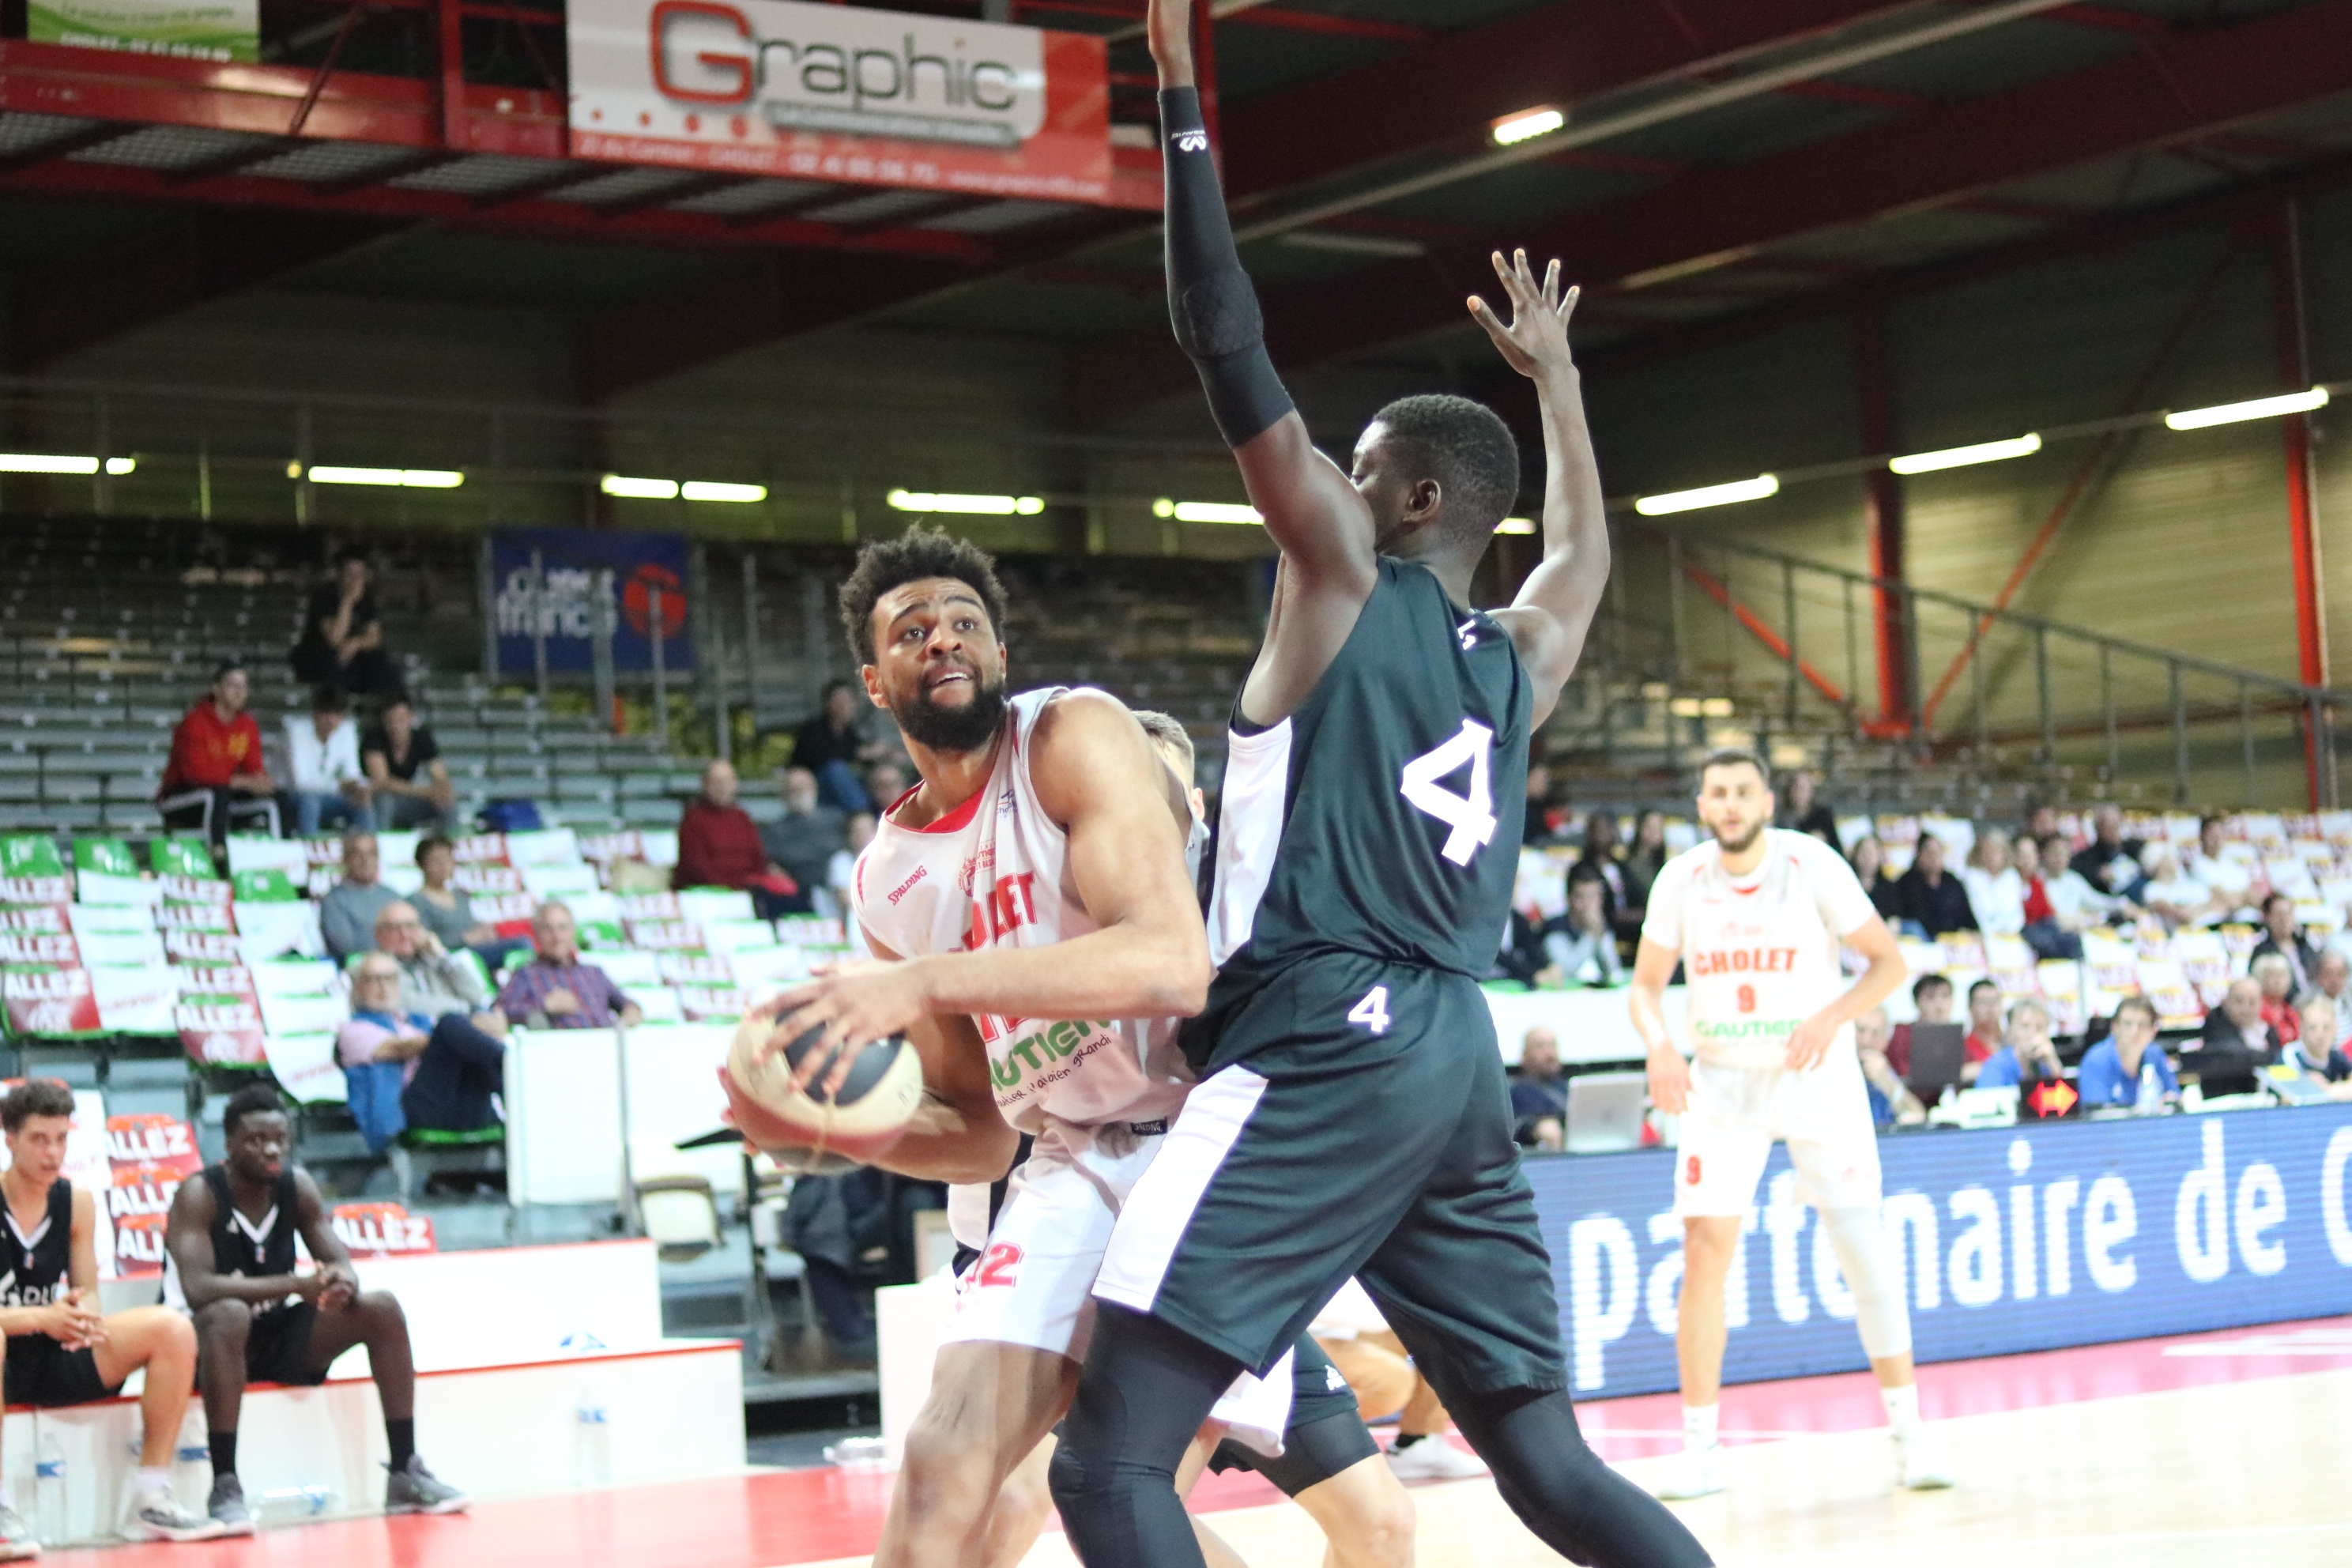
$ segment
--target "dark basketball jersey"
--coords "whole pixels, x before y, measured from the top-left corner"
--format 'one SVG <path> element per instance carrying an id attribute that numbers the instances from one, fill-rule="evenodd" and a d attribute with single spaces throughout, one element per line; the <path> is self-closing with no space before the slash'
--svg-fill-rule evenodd
<path id="1" fill-rule="evenodd" d="M 294 1168 L 289 1164 L 282 1168 L 272 1191 L 270 1206 L 258 1222 L 247 1219 L 235 1205 L 225 1163 L 205 1167 L 199 1175 L 214 1194 L 216 1215 L 209 1232 L 216 1274 L 254 1279 L 291 1275 L 296 1272 L 297 1194 Z M 166 1251 L 166 1300 L 173 1305 L 185 1305 L 175 1266 Z M 281 1300 L 252 1305 L 256 1316 L 278 1310 L 286 1303 Z"/>
<path id="2" fill-rule="evenodd" d="M 70 1263 L 73 1193 L 71 1182 L 61 1178 L 51 1184 L 43 1217 L 30 1233 L 20 1232 L 13 1210 L 6 1213 L 5 1225 L 0 1225 L 0 1307 L 43 1307 L 57 1301 L 70 1289 L 68 1278 Z"/>
<path id="3" fill-rule="evenodd" d="M 1532 690 L 1511 638 L 1490 616 L 1454 605 L 1434 574 L 1412 562 L 1381 557 L 1374 590 L 1340 652 L 1299 710 L 1271 728 L 1254 729 L 1236 711 L 1221 798 L 1208 919 L 1213 960 L 1220 966 L 1208 1009 L 1184 1039 L 1194 1064 L 1222 1065 L 1214 1055 L 1215 1019 L 1272 974 L 1303 959 L 1337 952 L 1483 978 L 1491 969 L 1507 928 L 1522 833 Z"/>

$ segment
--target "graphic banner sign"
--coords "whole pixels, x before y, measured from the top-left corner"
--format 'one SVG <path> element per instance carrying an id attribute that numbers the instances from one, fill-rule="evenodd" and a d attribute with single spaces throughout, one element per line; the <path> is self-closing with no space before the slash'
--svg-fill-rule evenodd
<path id="1" fill-rule="evenodd" d="M 571 0 L 567 12 L 573 156 L 794 178 L 923 188 L 1075 203 L 1107 203 L 1111 194 L 1108 50 L 1103 38 L 1014 26 L 788 0 Z"/>
<path id="2" fill-rule="evenodd" d="M 543 627 L 550 669 L 558 672 L 588 672 L 593 668 L 593 616 L 599 572 L 612 572 L 613 654 L 615 671 L 644 673 L 652 669 L 652 605 L 658 588 L 664 668 L 669 675 L 692 671 L 695 657 L 688 614 L 687 542 L 684 535 L 550 528 L 515 528 L 493 531 L 492 552 L 500 670 L 513 675 L 535 669 L 532 555 L 537 552 L 545 581 L 538 598 L 538 624 Z"/>
<path id="3" fill-rule="evenodd" d="M 26 37 L 35 41 L 221 62 L 258 60 L 258 0 L 29 0 Z"/>
<path id="4" fill-rule="evenodd" d="M 2352 1104 L 2137 1120 L 2059 1122 L 1998 1130 L 1912 1133 L 1882 1139 L 1889 1244 L 1907 1291 L 1917 1357 L 1932 1363 L 2340 1314 L 2352 1296 Z M 1682 1268 L 1681 1225 L 1672 1213 L 1673 1150 L 1534 1160 L 1526 1163 L 1552 1261 L 1575 1394 L 1588 1399 L 1675 1389 L 1675 1334 Z M 1866 1364 L 1853 1325 L 1854 1304 L 1816 1214 L 1799 1200 L 1784 1147 L 1776 1147 L 1736 1255 L 1727 1295 L 1727 1382 L 1748 1382 L 1859 1370 Z"/>

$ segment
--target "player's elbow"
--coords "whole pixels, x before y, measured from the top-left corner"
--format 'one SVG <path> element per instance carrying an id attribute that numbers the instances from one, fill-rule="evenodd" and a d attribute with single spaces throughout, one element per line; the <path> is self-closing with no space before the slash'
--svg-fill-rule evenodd
<path id="1" fill-rule="evenodd" d="M 1189 944 L 1186 951 L 1175 956 L 1159 973 L 1148 1016 L 1183 1017 L 1195 1016 L 1206 1007 L 1210 982 L 1213 974 L 1204 942 Z"/>

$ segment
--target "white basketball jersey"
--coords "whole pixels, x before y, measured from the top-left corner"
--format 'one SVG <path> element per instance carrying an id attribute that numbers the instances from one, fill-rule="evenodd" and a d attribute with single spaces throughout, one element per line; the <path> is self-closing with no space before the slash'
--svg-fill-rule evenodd
<path id="1" fill-rule="evenodd" d="M 1066 835 L 1040 807 L 1027 764 L 1034 725 L 1048 703 L 1066 688 L 1027 692 L 1009 700 L 1006 735 L 987 785 L 950 814 L 922 829 L 901 827 L 892 818 L 912 792 L 885 812 L 852 877 L 852 900 L 857 918 L 878 944 L 907 957 L 999 946 L 1044 947 L 1101 929 L 1085 910 L 1069 868 Z M 987 1048 L 996 1101 L 1009 1124 L 1034 1135 L 1049 1117 L 1081 1126 L 1165 1120 L 1180 1110 L 1192 1080 L 1176 1043 L 1177 1020 L 1038 1020 L 982 1016 L 973 1020 Z"/>
<path id="2" fill-rule="evenodd" d="M 1839 963 L 1840 941 L 1876 914 L 1854 873 L 1834 851 L 1810 835 L 1767 828 L 1766 854 L 1757 871 L 1735 879 L 1722 868 L 1720 846 L 1709 840 L 1667 862 L 1653 887 L 1642 934 L 1680 952 L 1689 1006 L 1689 1024 L 1699 1060 L 1730 1068 L 1783 1068 L 1788 1037 L 1799 1023 L 1842 994 L 1846 985 Z M 1852 1054 L 1854 1036 L 1850 1026 L 1838 1032 L 1832 1052 Z"/>

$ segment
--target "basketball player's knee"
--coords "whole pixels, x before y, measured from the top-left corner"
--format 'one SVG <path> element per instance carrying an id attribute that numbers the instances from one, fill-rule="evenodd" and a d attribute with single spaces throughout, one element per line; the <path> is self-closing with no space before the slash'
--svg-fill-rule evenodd
<path id="1" fill-rule="evenodd" d="M 928 1406 L 909 1429 L 902 1449 L 900 1476 L 919 1517 L 952 1507 L 970 1516 L 984 1510 L 996 1494 L 999 1467 L 992 1441 L 983 1434 L 961 1429 L 954 1421 Z"/>
<path id="2" fill-rule="evenodd" d="M 406 1331 L 404 1311 L 397 1297 L 387 1291 L 365 1291 L 353 1298 L 352 1307 L 373 1325 L 380 1330 Z"/>
<path id="3" fill-rule="evenodd" d="M 1828 1232 L 1849 1290 L 1854 1297 L 1856 1325 L 1867 1354 L 1874 1361 L 1909 1353 L 1913 1345 L 1901 1274 L 1893 1267 L 1879 1211 L 1874 1207 L 1850 1207 L 1822 1211 L 1820 1220 Z"/>
<path id="4" fill-rule="evenodd" d="M 1417 1520 L 1411 1496 L 1389 1470 L 1385 1460 L 1376 1456 L 1352 1468 L 1363 1472 L 1364 1484 L 1357 1485 L 1345 1474 L 1334 1481 L 1347 1488 L 1343 1510 L 1328 1520 L 1317 1515 L 1335 1546 L 1341 1547 L 1340 1560 L 1351 1564 L 1377 1564 L 1410 1568 L 1414 1560 Z"/>
<path id="5" fill-rule="evenodd" d="M 195 1324 L 192 1320 L 179 1312 L 161 1310 L 148 1331 L 152 1359 L 172 1362 L 193 1362 L 197 1351 L 197 1335 Z"/>
<path id="6" fill-rule="evenodd" d="M 251 1307 L 242 1300 L 225 1298 L 208 1304 L 194 1314 L 194 1328 L 201 1343 L 242 1347 L 247 1338 L 252 1321 Z"/>
<path id="7" fill-rule="evenodd" d="M 1705 1283 L 1717 1283 L 1727 1278 L 1738 1244 L 1738 1221 L 1702 1215 L 1686 1220 L 1685 1226 L 1684 1257 L 1685 1279 Z"/>

